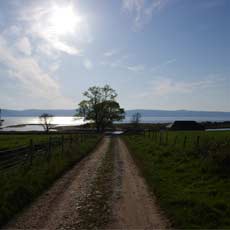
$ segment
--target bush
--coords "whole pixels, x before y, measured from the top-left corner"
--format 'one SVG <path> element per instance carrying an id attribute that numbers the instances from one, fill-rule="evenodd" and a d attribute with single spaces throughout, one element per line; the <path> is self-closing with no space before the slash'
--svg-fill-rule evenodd
<path id="1" fill-rule="evenodd" d="M 230 171 L 230 145 L 226 144 L 222 143 L 224 144 L 219 144 L 216 149 L 211 149 L 209 156 L 214 165 L 216 165 L 218 171 L 225 173 L 229 173 Z"/>
<path id="2" fill-rule="evenodd" d="M 220 141 L 221 140 L 215 141 L 214 139 L 206 138 L 198 148 L 197 151 L 200 155 L 204 157 L 208 160 L 210 165 L 214 167 L 218 172 L 225 173 L 229 173 L 230 171 L 230 143 L 224 140 Z"/>

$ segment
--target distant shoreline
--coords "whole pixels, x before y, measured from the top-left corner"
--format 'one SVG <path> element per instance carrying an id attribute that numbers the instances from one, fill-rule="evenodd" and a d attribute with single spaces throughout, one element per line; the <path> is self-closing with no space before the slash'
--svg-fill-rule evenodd
<path id="1" fill-rule="evenodd" d="M 41 132 L 43 131 L 42 126 L 42 124 L 38 124 L 32 123 L 30 124 L 25 124 L 11 125 L 3 127 L 3 129 L 0 128 L 1 133 L 6 132 Z M 69 131 L 74 131 L 85 130 L 89 129 L 89 126 L 86 123 L 84 127 L 82 124 L 76 125 L 68 125 L 52 124 L 52 131 L 56 132 Z M 206 131 L 219 130 L 229 130 L 230 128 L 230 121 L 216 122 L 211 122 L 207 121 L 209 122 L 197 122 L 200 123 L 204 126 Z M 166 122 L 164 123 L 141 123 L 137 126 L 142 129 L 159 129 L 164 128 L 172 122 Z M 120 130 L 129 129 L 132 125 L 133 124 L 127 122 L 125 123 L 115 123 L 113 127 L 115 129 Z M 33 126 L 38 126 L 42 129 L 29 130 L 31 129 L 25 130 L 20 130 L 20 128 L 24 128 Z M 90 128 L 90 129 L 94 129 L 92 128 Z M 8 130 L 11 129 L 13 130 Z"/>
<path id="2" fill-rule="evenodd" d="M 181 117 L 188 116 L 190 117 L 195 116 L 202 117 L 207 116 L 212 117 L 219 116 L 226 117 L 230 118 L 230 112 L 220 111 L 207 111 L 185 110 L 164 110 L 142 109 L 127 109 L 129 110 L 125 110 L 126 116 L 129 117 L 138 112 L 139 113 L 144 117 L 169 117 L 174 116 Z M 76 114 L 76 110 L 72 109 L 64 109 L 50 110 L 36 109 L 20 110 L 2 109 L 2 117 L 22 117 L 39 116 L 43 113 L 48 113 L 53 115 L 54 116 L 60 116 L 64 117 L 73 116 Z"/>

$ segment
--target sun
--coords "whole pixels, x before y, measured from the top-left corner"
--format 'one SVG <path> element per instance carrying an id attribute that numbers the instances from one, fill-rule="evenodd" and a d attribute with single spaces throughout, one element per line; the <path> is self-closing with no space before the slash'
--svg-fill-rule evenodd
<path id="1" fill-rule="evenodd" d="M 82 21 L 81 16 L 76 13 L 72 5 L 69 5 L 64 7 L 58 6 L 54 6 L 52 10 L 48 21 L 49 25 L 49 27 L 55 35 L 63 35 L 72 34 L 76 31 L 77 25 Z"/>

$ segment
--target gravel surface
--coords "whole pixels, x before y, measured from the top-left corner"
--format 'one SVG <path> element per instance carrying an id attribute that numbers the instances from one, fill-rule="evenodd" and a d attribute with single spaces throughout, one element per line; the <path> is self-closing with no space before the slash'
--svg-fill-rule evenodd
<path id="1" fill-rule="evenodd" d="M 154 196 L 149 191 L 145 182 L 133 160 L 126 146 L 123 141 L 118 137 L 114 146 L 114 151 L 116 155 L 116 180 L 116 189 L 115 187 L 116 194 L 114 202 L 113 213 L 113 222 L 107 227 L 110 229 L 165 229 L 169 227 L 169 224 L 160 211 L 160 210 L 156 203 Z"/>
<path id="2" fill-rule="evenodd" d="M 37 199 L 30 207 L 26 209 L 15 218 L 2 228 L 7 229 L 62 229 L 62 226 L 65 226 L 67 230 L 68 227 L 78 222 L 78 204 L 85 196 L 88 192 L 90 185 L 93 181 L 96 175 L 95 173 L 100 165 L 105 154 L 108 148 L 110 141 L 109 137 L 104 139 L 97 148 L 94 152 L 77 164 L 73 169 L 68 172 L 62 177 L 46 192 Z"/>
<path id="3" fill-rule="evenodd" d="M 169 226 L 168 221 L 165 219 L 156 203 L 154 196 L 149 191 L 145 182 L 133 160 L 124 142 L 118 137 L 105 137 L 101 142 L 95 151 L 75 166 L 63 176 L 46 192 L 37 199 L 34 203 L 6 225 L 4 228 L 9 229 L 164 229 Z"/>
<path id="4" fill-rule="evenodd" d="M 96 175 L 92 184 L 89 192 L 85 198 L 79 204 L 79 222 L 77 227 L 80 229 L 104 229 L 111 220 L 112 214 L 112 196 L 114 189 L 113 174 L 114 176 L 114 159 L 115 153 L 114 155 L 113 148 L 114 141 L 113 138 L 108 149 L 108 150 L 104 156 L 102 162 L 100 166 L 97 170 Z"/>

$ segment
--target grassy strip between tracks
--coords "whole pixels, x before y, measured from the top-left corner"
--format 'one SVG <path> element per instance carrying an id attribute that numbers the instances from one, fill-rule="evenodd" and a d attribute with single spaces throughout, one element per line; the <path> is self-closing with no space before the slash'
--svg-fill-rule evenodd
<path id="1" fill-rule="evenodd" d="M 113 186 L 114 164 L 114 154 L 112 146 L 114 145 L 114 140 L 112 139 L 108 149 L 103 158 L 101 164 L 97 170 L 95 178 L 91 185 L 89 193 L 86 197 L 79 205 L 79 221 L 75 227 L 77 229 L 103 229 L 107 226 L 111 219 L 112 213 L 112 202 Z"/>

